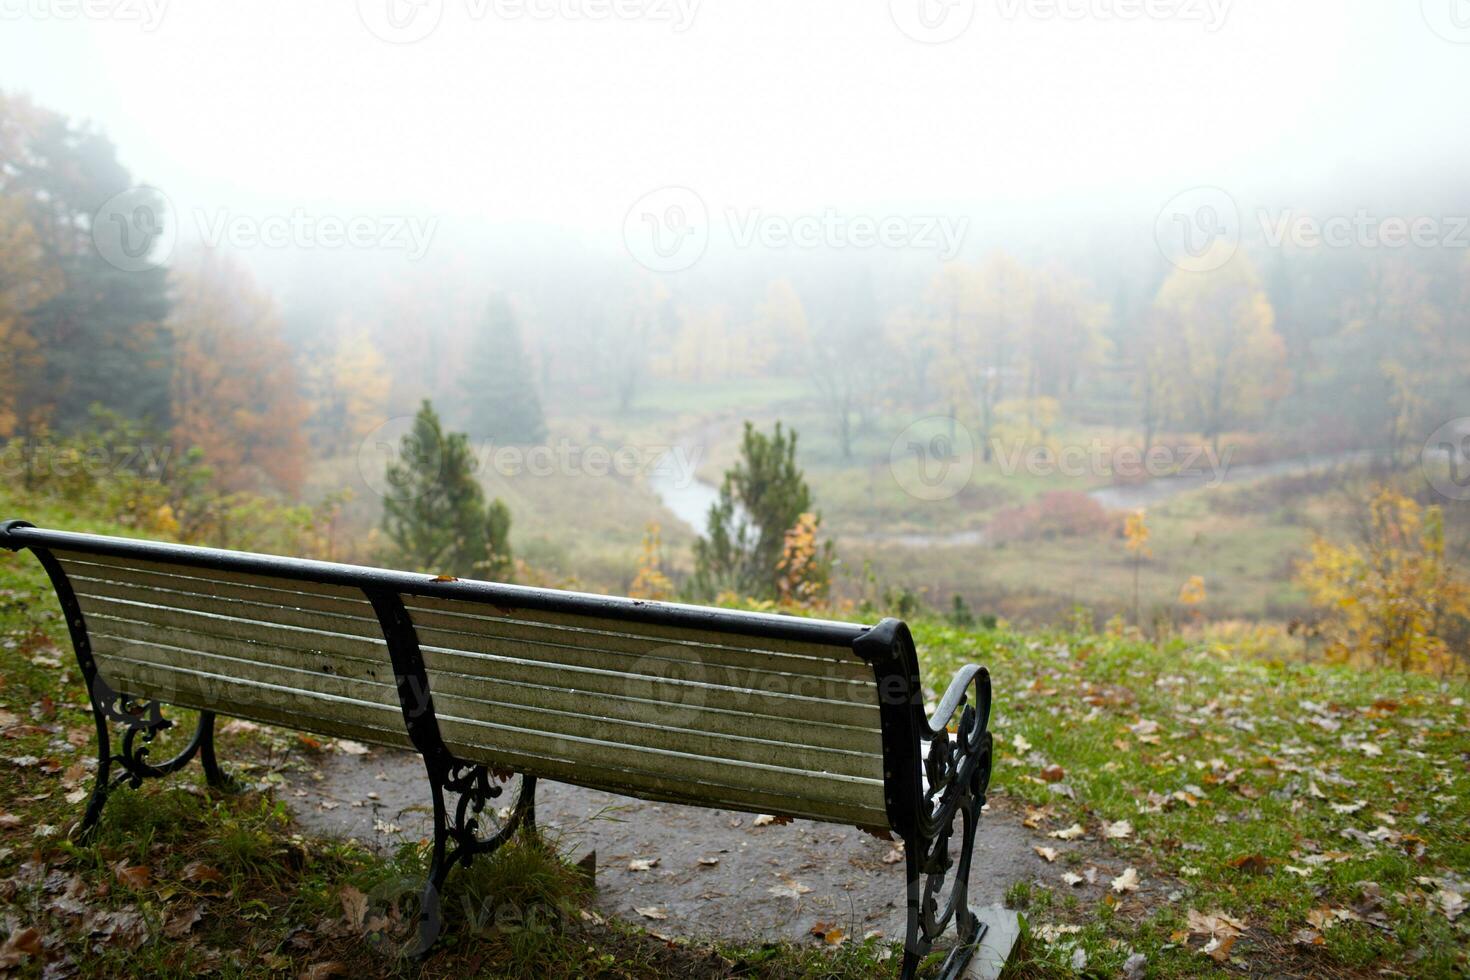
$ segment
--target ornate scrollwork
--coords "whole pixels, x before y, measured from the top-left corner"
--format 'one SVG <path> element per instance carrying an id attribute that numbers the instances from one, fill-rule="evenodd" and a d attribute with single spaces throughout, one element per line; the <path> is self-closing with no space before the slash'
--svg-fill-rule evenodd
<path id="1" fill-rule="evenodd" d="M 174 727 L 174 722 L 163 717 L 160 702 L 113 691 L 98 679 L 96 705 L 103 719 L 124 726 L 121 750 L 110 757 L 123 769 L 114 782 L 114 786 L 126 782 L 133 788 L 139 788 L 145 778 L 157 778 L 178 769 L 192 758 L 198 746 L 198 734 L 180 755 L 159 766 L 152 765 L 148 760 L 152 744 L 159 733 Z"/>
<path id="2" fill-rule="evenodd" d="M 989 679 L 980 674 L 976 705 L 968 705 L 963 697 L 956 706 L 963 708 L 955 733 L 944 727 L 926 733 L 929 750 L 924 758 L 925 789 L 918 818 L 918 845 L 911 872 L 921 878 L 918 926 L 925 950 L 958 918 L 957 929 L 961 945 L 973 943 L 978 937 L 978 923 L 968 909 L 968 882 L 976 830 L 990 776 L 992 739 L 986 728 L 989 712 Z M 951 854 L 951 841 L 957 829 L 961 832 L 958 862 Z M 954 825 L 957 816 L 961 822 L 959 828 Z"/>
<path id="3" fill-rule="evenodd" d="M 449 765 L 441 782 L 445 790 L 457 794 L 458 798 L 454 806 L 452 818 L 447 820 L 445 830 L 460 849 L 471 852 L 485 847 L 480 832 L 487 806 L 504 793 L 505 787 L 492 780 L 492 773 L 486 766 L 463 763 L 456 760 Z"/>

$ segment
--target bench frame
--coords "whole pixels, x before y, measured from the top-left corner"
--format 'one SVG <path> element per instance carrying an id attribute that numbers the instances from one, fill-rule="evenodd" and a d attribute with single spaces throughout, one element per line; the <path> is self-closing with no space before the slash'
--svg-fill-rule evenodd
<path id="1" fill-rule="evenodd" d="M 535 827 L 535 776 L 524 774 L 505 820 L 488 820 L 486 812 L 516 773 L 456 758 L 441 738 L 427 672 L 403 595 L 477 600 L 508 609 L 522 607 L 578 613 L 638 623 L 680 626 L 752 636 L 846 644 L 873 669 L 879 696 L 885 803 L 890 825 L 904 844 L 907 885 L 907 922 L 901 977 L 913 977 L 938 938 L 954 923 L 957 942 L 939 971 L 942 978 L 960 977 L 986 929 L 968 906 L 968 883 L 977 828 L 991 772 L 990 681 L 987 669 L 972 664 L 958 671 L 932 716 L 926 716 L 915 647 L 908 627 L 896 618 L 865 626 L 452 579 L 339 564 L 42 529 L 15 519 L 0 524 L 0 548 L 32 551 L 46 571 L 59 601 L 88 693 L 97 728 L 98 754 L 94 788 L 76 834 L 84 842 L 94 833 L 111 789 L 173 774 L 198 756 L 210 787 L 227 791 L 235 785 L 215 759 L 213 710 L 200 710 L 197 730 L 176 756 L 156 765 L 147 758 L 154 738 L 174 724 L 162 716 L 161 703 L 112 690 L 96 668 L 82 608 L 52 548 L 359 588 L 376 613 L 390 657 L 408 739 L 424 761 L 432 793 L 434 841 L 423 892 L 417 956 L 426 954 L 441 931 L 440 896 L 451 869 L 500 848 L 520 827 Z M 111 726 L 123 728 L 119 751 L 112 751 Z M 960 834 L 958 862 L 949 853 L 955 832 Z"/>

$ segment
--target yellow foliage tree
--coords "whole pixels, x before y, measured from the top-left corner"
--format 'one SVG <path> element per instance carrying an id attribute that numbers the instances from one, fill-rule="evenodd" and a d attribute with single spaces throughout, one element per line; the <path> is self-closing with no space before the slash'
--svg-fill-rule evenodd
<path id="1" fill-rule="evenodd" d="M 1237 255 L 1211 273 L 1177 269 L 1162 285 L 1155 304 L 1167 343 L 1169 372 L 1180 381 L 1170 387 L 1179 416 L 1193 420 L 1218 455 L 1220 435 L 1232 426 L 1259 421 L 1267 405 L 1286 394 L 1289 383 L 1285 344 L 1275 327 L 1275 313 L 1253 267 L 1243 255 Z"/>
<path id="2" fill-rule="evenodd" d="M 674 590 L 673 583 L 662 570 L 661 541 L 661 529 L 659 523 L 651 522 L 647 525 L 642 542 L 642 548 L 635 577 L 629 591 L 630 597 L 654 600 L 664 600 L 672 597 Z"/>
<path id="3" fill-rule="evenodd" d="M 785 534 L 782 555 L 778 563 L 778 594 L 781 605 L 809 608 L 820 604 L 827 596 L 830 584 L 831 555 L 829 546 L 825 547 L 819 544 L 820 518 L 814 513 L 804 512 Z"/>
<path id="4" fill-rule="evenodd" d="M 1328 657 L 1343 663 L 1366 655 L 1375 663 L 1400 669 L 1445 672 L 1454 662 L 1448 634 L 1470 618 L 1470 585 L 1446 559 L 1443 516 L 1439 507 L 1423 508 L 1411 499 L 1384 487 L 1375 494 L 1369 505 L 1368 523 L 1363 543 L 1340 545 L 1320 538 L 1313 543 L 1311 558 L 1298 567 L 1298 581 L 1327 616 L 1322 628 Z"/>

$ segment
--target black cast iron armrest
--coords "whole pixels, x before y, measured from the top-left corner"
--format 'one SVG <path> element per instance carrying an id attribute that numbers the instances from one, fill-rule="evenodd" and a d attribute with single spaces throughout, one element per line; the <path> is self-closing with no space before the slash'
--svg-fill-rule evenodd
<path id="1" fill-rule="evenodd" d="M 928 732 L 921 732 L 921 738 L 929 739 L 948 728 L 956 712 L 966 704 L 971 683 L 978 677 L 974 707 L 979 717 L 981 730 L 987 727 L 990 712 L 991 686 L 988 669 L 975 664 L 968 664 L 957 672 L 928 722 Z"/>

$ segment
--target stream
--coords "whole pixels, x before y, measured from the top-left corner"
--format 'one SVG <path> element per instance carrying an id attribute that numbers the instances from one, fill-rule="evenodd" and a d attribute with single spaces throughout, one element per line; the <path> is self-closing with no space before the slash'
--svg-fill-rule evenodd
<path id="1" fill-rule="evenodd" d="M 1206 468 L 1204 472 L 1185 475 L 1155 477 L 1141 483 L 1108 485 L 1088 491 L 1088 496 L 1109 510 L 1137 510 L 1155 506 L 1188 492 L 1230 485 L 1241 485 L 1273 478 L 1319 472 L 1342 464 L 1366 462 L 1372 458 L 1372 452 L 1357 451 L 1337 454 L 1306 456 L 1260 464 L 1228 465 L 1221 476 Z M 710 507 L 718 500 L 718 488 L 699 479 L 680 479 L 676 467 L 657 465 L 649 473 L 649 485 L 667 509 L 698 533 L 704 529 Z M 949 532 L 867 532 L 845 533 L 844 538 L 868 543 L 898 545 L 902 547 L 985 547 L 989 545 L 988 534 L 984 529 Z"/>

